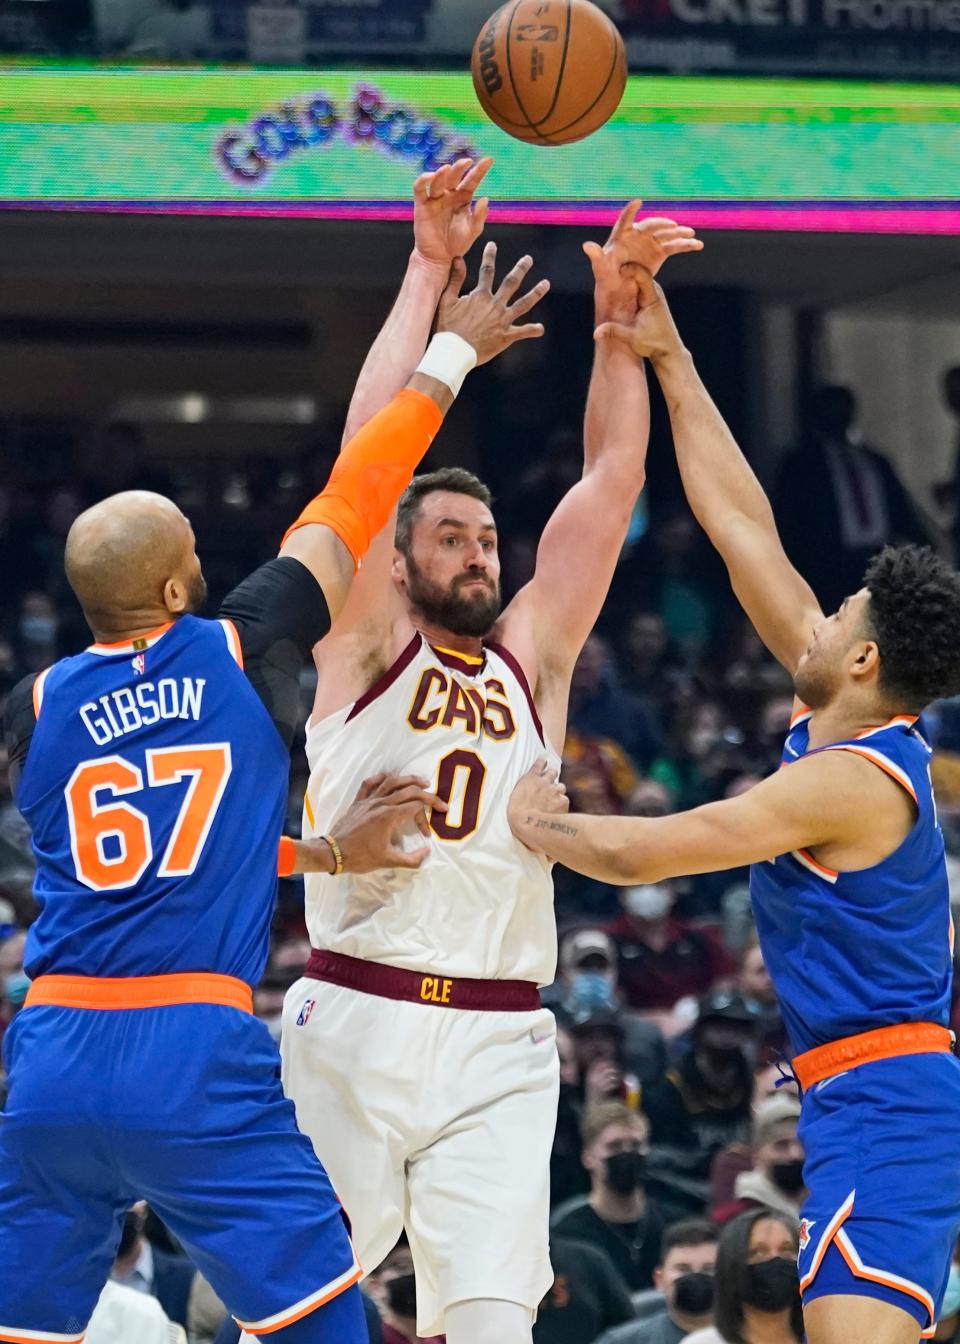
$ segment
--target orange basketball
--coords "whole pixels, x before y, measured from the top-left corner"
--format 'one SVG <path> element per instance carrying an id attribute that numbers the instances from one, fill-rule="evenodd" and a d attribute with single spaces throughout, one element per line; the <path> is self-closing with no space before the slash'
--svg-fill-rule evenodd
<path id="1" fill-rule="evenodd" d="M 504 131 L 525 142 L 549 146 L 562 145 L 585 138 L 604 125 L 616 109 L 623 95 L 628 71 L 623 40 L 611 20 L 589 0 L 508 0 L 485 24 L 474 45 L 471 66 L 474 85 L 481 105 L 489 118 Z"/>

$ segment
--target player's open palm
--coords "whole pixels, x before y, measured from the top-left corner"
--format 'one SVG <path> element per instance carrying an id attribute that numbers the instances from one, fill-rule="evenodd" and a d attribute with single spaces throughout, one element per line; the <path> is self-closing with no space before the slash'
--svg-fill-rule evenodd
<path id="1" fill-rule="evenodd" d="M 334 824 L 331 833 L 338 843 L 342 855 L 344 872 L 360 874 L 387 868 L 419 868 L 429 852 L 429 846 L 423 844 L 414 850 L 404 848 L 404 839 L 418 829 L 424 837 L 430 835 L 429 814 L 431 810 L 446 811 L 447 803 L 426 790 L 426 780 L 411 776 L 380 775 L 364 781 L 355 800 Z"/>
<path id="2" fill-rule="evenodd" d="M 460 294 L 467 270 L 461 258 L 454 263 L 449 284 L 441 299 L 438 312 L 437 329 L 459 335 L 477 350 L 477 364 L 485 364 L 517 341 L 542 336 L 545 328 L 539 323 L 518 323 L 518 319 L 529 313 L 548 291 L 550 281 L 543 279 L 521 297 L 515 297 L 533 264 L 532 257 L 523 256 L 494 290 L 497 246 L 491 242 L 485 245 L 477 287 L 467 295 Z"/>
<path id="3" fill-rule="evenodd" d="M 489 198 L 475 199 L 475 194 L 494 161 L 487 156 L 474 163 L 470 158 L 463 158 L 450 165 L 442 165 L 434 171 L 421 174 L 414 185 L 414 230 L 416 251 L 423 259 L 448 271 L 456 257 L 464 257 L 483 231 L 489 207 Z"/>

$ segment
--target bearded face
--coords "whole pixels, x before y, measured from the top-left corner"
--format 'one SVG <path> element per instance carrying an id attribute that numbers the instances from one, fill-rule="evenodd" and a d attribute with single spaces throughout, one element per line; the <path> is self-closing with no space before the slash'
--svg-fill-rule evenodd
<path id="1" fill-rule="evenodd" d="M 406 560 L 407 578 L 406 588 L 408 600 L 428 624 L 440 626 L 455 635 L 482 638 L 491 632 L 500 613 L 501 601 L 499 582 L 486 574 L 470 571 L 458 575 L 445 585 L 430 579 L 418 566 L 411 555 Z"/>

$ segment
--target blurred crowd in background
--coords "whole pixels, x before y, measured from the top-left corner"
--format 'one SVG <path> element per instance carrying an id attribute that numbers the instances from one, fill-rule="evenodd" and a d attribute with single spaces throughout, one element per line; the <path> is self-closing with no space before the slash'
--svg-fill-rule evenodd
<path id="1" fill-rule="evenodd" d="M 557 869 L 556 906 L 561 942 L 558 978 L 543 994 L 557 1015 L 562 1088 L 553 1160 L 553 1253 L 556 1277 L 534 1331 L 538 1344 L 674 1344 L 692 1334 L 695 1341 L 800 1339 L 795 1260 L 803 1182 L 797 1089 L 780 1063 L 787 1048 L 777 1005 L 753 932 L 746 870 L 617 890 Z M 725 578 L 685 506 L 643 498 L 603 614 L 575 669 L 563 769 L 573 810 L 653 817 L 737 794 L 776 768 L 792 705 L 791 679 L 767 654 L 732 600 Z M 158 490 L 175 498 L 193 522 L 214 606 L 229 588 L 273 552 L 288 522 L 323 482 L 339 443 L 334 429 L 299 460 L 169 458 L 149 451 L 138 426 L 114 423 L 99 431 L 33 426 L 0 426 L 0 571 L 5 576 L 0 649 L 0 698 L 21 679 L 90 642 L 62 570 L 64 539 L 77 512 L 107 493 L 134 486 Z M 861 442 L 849 390 L 825 387 L 813 399 L 811 442 L 783 460 L 774 494 L 787 546 L 828 607 L 859 586 L 865 559 L 886 541 L 928 540 L 948 548 L 882 457 Z M 129 1213 L 113 1279 L 87 1340 L 104 1344 L 123 1338 L 112 1317 L 139 1292 L 143 1344 L 153 1339 L 233 1342 L 238 1334 L 211 1291 L 148 1209 Z M 526 581 L 545 519 L 580 470 L 579 431 L 555 428 L 497 499 L 506 596 Z M 33 916 L 31 838 L 11 798 L 5 768 L 0 771 L 0 1036 L 22 1005 L 29 985 L 22 966 L 25 934 Z M 283 992 L 299 976 L 308 953 L 300 882 L 282 881 L 270 963 L 255 997 L 256 1011 L 278 1035 Z M 960 863 L 960 705 L 946 702 L 924 718 L 935 745 L 934 776 L 958 902 Z M 368 1283 L 371 1340 L 415 1340 L 410 1250 L 401 1244 Z M 297 834 L 307 773 L 301 734 L 292 754 L 288 830 Z M 957 1337 L 960 1276 L 951 1287 L 939 1340 Z M 944 383 L 960 412 L 960 370 Z M 302 680 L 305 721 L 314 691 L 309 671 Z"/>

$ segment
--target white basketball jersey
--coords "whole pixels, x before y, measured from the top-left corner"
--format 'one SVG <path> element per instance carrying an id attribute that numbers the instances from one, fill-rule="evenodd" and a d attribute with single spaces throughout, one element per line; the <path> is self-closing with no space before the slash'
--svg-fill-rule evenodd
<path id="1" fill-rule="evenodd" d="M 364 778 L 382 772 L 422 776 L 450 808 L 431 817 L 430 853 L 419 870 L 386 870 L 363 876 L 310 874 L 305 878 L 307 923 L 313 947 L 418 971 L 453 977 L 510 979 L 549 984 L 555 977 L 557 946 L 552 884 L 548 864 L 515 839 L 507 822 L 507 804 L 514 785 L 536 760 L 545 756 L 559 768 L 557 752 L 546 745 L 525 676 L 512 655 L 498 645 L 485 646 L 483 659 L 472 659 L 433 647 L 418 633 L 393 665 L 357 702 L 309 726 L 305 748 L 311 772 L 304 807 L 304 836 L 324 834 L 355 796 Z M 411 829 L 410 849 L 425 844 L 420 833 Z"/>

